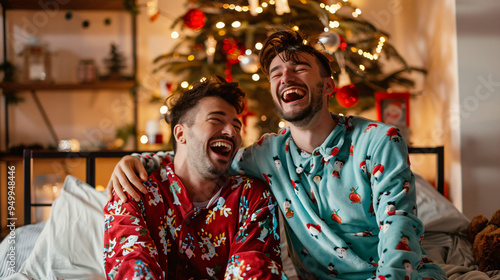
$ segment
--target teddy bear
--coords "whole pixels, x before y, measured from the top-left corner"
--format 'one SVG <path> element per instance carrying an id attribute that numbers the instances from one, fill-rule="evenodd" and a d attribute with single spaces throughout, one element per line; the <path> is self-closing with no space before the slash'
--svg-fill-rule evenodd
<path id="1" fill-rule="evenodd" d="M 473 245 L 472 250 L 475 262 L 478 266 L 478 270 L 485 272 L 487 271 L 500 269 L 500 209 L 494 213 L 489 221 L 483 214 L 478 215 L 472 219 L 469 225 L 467 234 L 469 239 Z"/>

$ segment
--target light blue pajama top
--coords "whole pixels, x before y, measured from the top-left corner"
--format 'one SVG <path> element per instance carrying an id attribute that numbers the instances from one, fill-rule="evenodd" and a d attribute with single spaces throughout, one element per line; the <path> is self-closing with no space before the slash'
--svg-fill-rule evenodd
<path id="1" fill-rule="evenodd" d="M 267 181 L 282 211 L 285 222 L 290 255 L 300 279 L 447 279 L 444 271 L 427 257 L 420 244 L 424 231 L 423 225 L 416 215 L 416 193 L 406 145 L 398 130 L 392 126 L 358 117 L 345 117 L 332 115 L 338 124 L 321 146 L 315 149 L 311 155 L 295 146 L 288 127 L 284 128 L 277 134 L 267 134 L 254 144 L 239 151 L 232 164 L 232 171 L 257 177 Z"/>

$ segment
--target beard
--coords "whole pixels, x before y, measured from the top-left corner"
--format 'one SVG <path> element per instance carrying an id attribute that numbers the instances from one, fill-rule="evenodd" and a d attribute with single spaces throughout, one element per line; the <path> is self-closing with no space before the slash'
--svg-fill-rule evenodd
<path id="1" fill-rule="evenodd" d="M 188 151 L 188 155 L 187 153 L 189 168 L 193 168 L 203 179 L 209 180 L 213 180 L 218 179 L 222 175 L 226 175 L 230 165 L 230 162 L 219 159 L 215 162 L 212 161 L 209 156 L 210 151 L 206 144 L 189 129 L 189 140 L 187 149 Z"/>
<path id="2" fill-rule="evenodd" d="M 289 122 L 298 127 L 303 127 L 308 125 L 313 118 L 316 112 L 319 112 L 323 106 L 323 100 L 322 89 L 324 84 L 322 80 L 315 85 L 314 92 L 310 93 L 311 101 L 307 107 L 298 112 L 292 112 L 286 113 L 282 108 L 278 102 L 275 102 L 275 105 L 281 117 L 288 122 Z"/>

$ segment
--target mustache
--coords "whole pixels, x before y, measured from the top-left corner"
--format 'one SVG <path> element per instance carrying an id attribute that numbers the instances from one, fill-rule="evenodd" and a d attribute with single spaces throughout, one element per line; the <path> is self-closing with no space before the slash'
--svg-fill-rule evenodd
<path id="1" fill-rule="evenodd" d="M 289 82 L 291 83 L 287 83 L 280 86 L 278 91 L 280 95 L 281 95 L 284 90 L 289 87 L 293 86 L 302 88 L 306 90 L 307 90 L 307 88 L 305 84 L 301 83 L 293 82 Z"/>

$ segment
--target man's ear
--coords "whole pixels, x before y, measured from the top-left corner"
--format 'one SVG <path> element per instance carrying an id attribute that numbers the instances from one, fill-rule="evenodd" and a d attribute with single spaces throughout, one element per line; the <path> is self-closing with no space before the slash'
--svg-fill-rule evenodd
<path id="1" fill-rule="evenodd" d="M 184 125 L 180 124 L 177 124 L 174 128 L 174 130 L 173 131 L 176 142 L 180 144 L 184 144 L 186 143 L 185 134 L 185 129 Z"/>
<path id="2" fill-rule="evenodd" d="M 323 91 L 324 94 L 328 96 L 333 93 L 333 92 L 335 88 L 335 83 L 333 79 L 334 78 L 329 77 L 328 78 L 324 78 Z"/>

